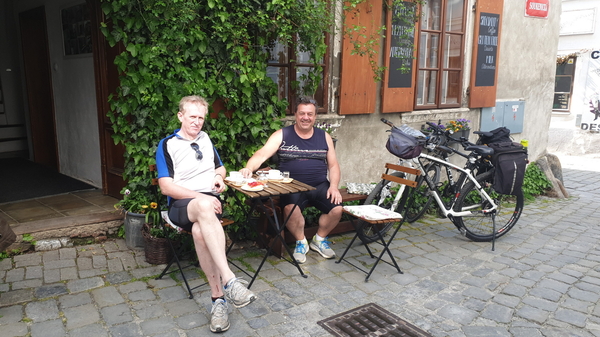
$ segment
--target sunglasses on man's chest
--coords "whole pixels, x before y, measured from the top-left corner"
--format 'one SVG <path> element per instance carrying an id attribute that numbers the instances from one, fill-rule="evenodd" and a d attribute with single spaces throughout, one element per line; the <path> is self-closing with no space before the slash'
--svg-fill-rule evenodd
<path id="1" fill-rule="evenodd" d="M 194 143 L 190 144 L 192 148 L 196 153 L 196 159 L 198 160 L 202 160 L 203 156 L 202 152 L 200 151 L 199 146 L 197 143 Z"/>

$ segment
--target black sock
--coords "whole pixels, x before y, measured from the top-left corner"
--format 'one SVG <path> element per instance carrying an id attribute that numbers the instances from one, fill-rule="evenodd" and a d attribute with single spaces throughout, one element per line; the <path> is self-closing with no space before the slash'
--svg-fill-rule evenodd
<path id="1" fill-rule="evenodd" d="M 211 297 L 212 301 L 213 302 L 214 302 L 218 299 L 222 299 L 225 300 L 224 297 L 225 296 L 222 296 L 218 297 Z"/>

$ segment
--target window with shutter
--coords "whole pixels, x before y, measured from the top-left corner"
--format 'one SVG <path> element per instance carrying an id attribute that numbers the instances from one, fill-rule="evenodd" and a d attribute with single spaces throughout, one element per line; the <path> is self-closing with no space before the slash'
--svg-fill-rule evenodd
<path id="1" fill-rule="evenodd" d="M 311 68 L 317 66 L 310 62 L 310 56 L 308 52 L 302 52 L 295 41 L 289 46 L 284 45 L 277 40 L 269 50 L 269 59 L 267 69 L 267 75 L 278 85 L 278 96 L 282 99 L 288 99 L 289 104 L 287 114 L 293 114 L 293 109 L 298 96 L 302 94 L 302 88 L 306 82 L 304 78 Z M 318 103 L 319 107 L 318 113 L 326 113 L 328 108 L 327 105 L 327 83 L 328 65 L 324 60 L 328 59 L 328 51 L 323 59 L 319 64 L 322 68 L 321 81 L 316 91 L 313 96 Z"/>

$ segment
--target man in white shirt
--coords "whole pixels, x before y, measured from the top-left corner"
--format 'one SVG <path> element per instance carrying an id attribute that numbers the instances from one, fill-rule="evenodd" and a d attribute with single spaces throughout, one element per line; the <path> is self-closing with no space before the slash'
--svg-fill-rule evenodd
<path id="1" fill-rule="evenodd" d="M 208 103 L 200 96 L 187 96 L 181 99 L 177 116 L 181 122 L 181 128 L 159 142 L 156 155 L 160 191 L 169 197 L 169 218 L 176 225 L 192 234 L 200 265 L 208 280 L 211 290 L 212 303 L 210 331 L 214 332 L 227 331 L 230 325 L 228 320 L 227 303 L 231 302 L 237 308 L 246 306 L 257 298 L 255 294 L 246 288 L 247 282 L 235 277 L 228 264 L 225 249 L 225 235 L 220 220 L 222 205 L 218 196 L 225 188 L 224 179 L 226 172 L 217 152 L 207 134 L 201 130 L 208 111 Z"/>

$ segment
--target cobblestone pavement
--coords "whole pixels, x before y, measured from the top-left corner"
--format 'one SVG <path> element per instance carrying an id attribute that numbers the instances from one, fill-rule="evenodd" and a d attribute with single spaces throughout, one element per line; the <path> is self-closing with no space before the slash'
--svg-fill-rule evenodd
<path id="1" fill-rule="evenodd" d="M 399 274 L 386 264 L 379 265 L 369 282 L 364 282 L 364 274 L 345 263 L 337 264 L 310 252 L 303 268 L 309 276 L 304 280 L 291 264 L 271 257 L 252 288 L 260 298 L 246 308 L 230 310 L 231 327 L 223 336 L 328 336 L 317 321 L 364 304 L 373 302 L 436 336 L 600 336 L 600 255 L 599 244 L 600 204 L 596 203 L 600 172 L 564 169 L 565 184 L 573 195 L 568 199 L 539 198 L 527 205 L 515 229 L 496 242 L 496 250 L 492 252 L 490 243 L 475 243 L 461 237 L 449 220 L 433 218 L 404 227 L 393 242 L 393 251 L 405 274 Z M 159 273 L 161 266 L 147 265 L 141 251 L 128 250 L 122 239 L 111 242 L 22 255 L 0 261 L 0 336 L 209 336 L 209 294 L 205 286 L 196 292 L 194 299 L 188 299 L 180 282 L 168 277 L 158 281 L 150 277 Z M 232 254 L 255 267 L 260 260 L 254 248 L 235 250 Z M 349 242 L 351 234 L 333 237 L 339 255 Z M 350 252 L 358 261 L 369 261 L 362 246 L 355 246 Z M 196 272 L 189 270 L 188 274 L 199 282 Z"/>

